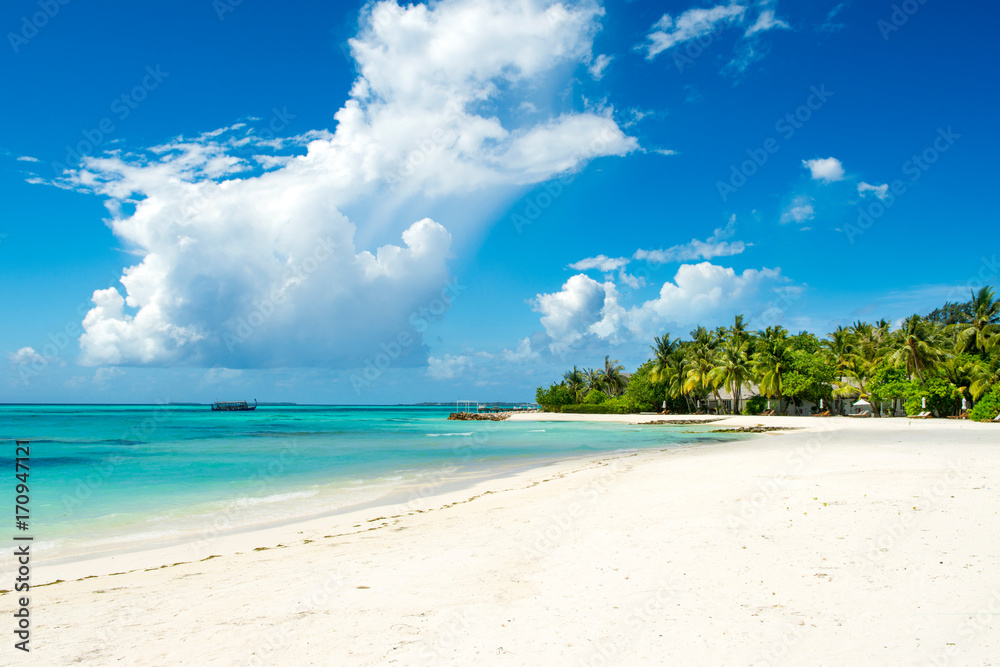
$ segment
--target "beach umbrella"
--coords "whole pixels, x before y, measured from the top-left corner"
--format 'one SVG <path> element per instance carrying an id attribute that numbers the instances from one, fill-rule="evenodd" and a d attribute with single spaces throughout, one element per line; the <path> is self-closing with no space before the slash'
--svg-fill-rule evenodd
<path id="1" fill-rule="evenodd" d="M 926 397 L 922 397 L 922 409 L 926 409 Z"/>
<path id="2" fill-rule="evenodd" d="M 819 403 L 819 408 L 822 412 L 823 408 L 823 404 L 824 399 L 822 398 L 820 398 Z"/>
<path id="3" fill-rule="evenodd" d="M 962 409 L 964 412 L 967 408 L 967 402 L 965 397 L 963 397 L 962 400 Z"/>
<path id="4" fill-rule="evenodd" d="M 866 400 L 862 398 L 853 404 L 855 406 L 860 406 L 865 407 L 863 406 L 871 407 L 871 403 Z"/>

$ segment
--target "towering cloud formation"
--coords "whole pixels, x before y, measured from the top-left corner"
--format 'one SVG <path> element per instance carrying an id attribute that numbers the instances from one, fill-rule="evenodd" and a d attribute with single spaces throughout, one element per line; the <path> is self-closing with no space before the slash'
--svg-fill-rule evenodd
<path id="1" fill-rule="evenodd" d="M 83 168 L 66 174 L 68 184 L 107 196 L 113 232 L 142 260 L 125 270 L 121 289 L 97 290 L 84 323 L 81 363 L 94 365 L 179 364 L 237 367 L 356 364 L 377 350 L 380 342 L 397 339 L 446 288 L 451 234 L 431 218 L 399 225 L 401 207 L 411 197 L 438 198 L 541 182 L 602 155 L 623 155 L 638 147 L 607 114 L 559 109 L 531 114 L 529 121 L 503 120 L 544 83 L 592 60 L 591 45 L 602 10 L 593 3 L 564 4 L 541 1 L 447 0 L 428 6 L 382 2 L 371 6 L 351 47 L 359 73 L 332 134 L 322 129 L 285 140 L 266 141 L 240 125 L 189 139 L 180 138 L 140 154 L 116 154 L 85 160 Z M 370 222 L 349 220 L 343 211 L 373 201 L 388 203 L 402 239 L 370 251 L 356 247 L 356 233 Z"/>

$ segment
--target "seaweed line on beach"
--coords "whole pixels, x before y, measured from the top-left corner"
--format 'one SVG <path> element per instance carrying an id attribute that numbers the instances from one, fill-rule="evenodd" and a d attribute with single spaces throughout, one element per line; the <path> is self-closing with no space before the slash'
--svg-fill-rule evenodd
<path id="1" fill-rule="evenodd" d="M 504 492 L 530 489 L 545 483 L 593 468 L 606 467 L 609 461 L 638 456 L 636 451 L 589 461 L 583 466 L 535 480 L 523 486 L 494 490 L 487 490 L 464 499 L 445 504 L 437 508 L 423 510 L 417 509 L 404 513 L 367 520 L 364 522 L 382 521 L 381 525 L 330 535 L 325 535 L 320 539 L 332 539 L 355 536 L 370 531 L 376 531 L 390 526 L 389 519 L 399 520 L 409 516 L 447 509 L 459 505 L 470 503 L 485 496 Z M 73 582 L 99 578 L 103 576 L 117 576 L 139 572 L 157 570 L 195 563 L 191 561 L 183 561 L 146 568 L 136 568 L 124 571 L 110 573 L 106 575 L 90 575 L 71 580 Z M 253 552 L 259 552 L 292 546 L 280 543 L 273 546 L 254 547 Z M 32 587 L 46 586 L 67 583 L 67 580 L 58 580 L 36 585 Z M 227 557 L 215 554 L 197 561 L 202 562 L 212 559 Z M 300 545 L 311 544 L 315 540 L 303 539 Z M 0 596 L 8 595 L 12 591 L 0 589 Z M 246 552 L 234 552 L 229 556 L 239 556 Z M 354 528 L 359 528 L 363 524 L 356 524 Z"/>
<path id="2" fill-rule="evenodd" d="M 754 426 L 747 426 L 730 428 L 716 429 L 709 431 L 711 433 L 759 433 L 781 431 L 789 431 L 800 430 L 802 427 L 792 427 L 772 426 L 756 425 Z"/>

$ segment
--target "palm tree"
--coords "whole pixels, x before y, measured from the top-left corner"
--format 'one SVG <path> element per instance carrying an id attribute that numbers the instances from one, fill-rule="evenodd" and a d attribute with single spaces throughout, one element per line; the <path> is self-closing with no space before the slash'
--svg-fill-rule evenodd
<path id="1" fill-rule="evenodd" d="M 941 338 L 934 324 L 915 314 L 905 319 L 898 334 L 900 347 L 890 355 L 890 362 L 900 366 L 904 366 L 910 379 L 915 373 L 922 385 L 924 380 L 922 371 L 933 366 L 942 361 L 945 355 L 939 346 Z"/>
<path id="2" fill-rule="evenodd" d="M 671 356 L 677 348 L 679 341 L 675 340 L 671 341 L 668 333 L 661 337 L 654 337 L 654 345 L 650 346 L 654 353 L 653 360 L 654 364 L 649 375 L 650 379 L 654 382 L 661 382 L 665 380 L 670 367 L 670 362 Z"/>
<path id="3" fill-rule="evenodd" d="M 744 316 L 738 313 L 735 317 L 733 326 L 729 330 L 729 336 L 737 345 L 741 345 L 749 341 L 750 336 Z"/>
<path id="4" fill-rule="evenodd" d="M 890 323 L 884 320 L 880 320 L 875 325 L 859 321 L 854 323 L 850 329 L 850 345 L 849 349 L 852 354 L 859 355 L 874 364 L 889 351 L 890 336 Z"/>
<path id="5" fill-rule="evenodd" d="M 565 384 L 573 396 L 576 403 L 580 403 L 580 395 L 585 387 L 585 379 L 583 374 L 575 365 L 572 370 L 566 372 L 563 376 Z"/>
<path id="6" fill-rule="evenodd" d="M 712 334 L 703 326 L 699 325 L 696 329 L 690 332 L 693 344 L 709 347 L 713 347 Z"/>
<path id="7" fill-rule="evenodd" d="M 717 401 L 721 405 L 721 399 L 718 394 L 717 389 L 719 385 L 718 378 L 712 374 L 715 367 L 715 356 L 714 351 L 706 339 L 703 339 L 701 343 L 696 342 L 692 345 L 686 368 L 684 390 L 707 397 L 709 391 L 715 394 Z"/>
<path id="8" fill-rule="evenodd" d="M 717 366 L 712 370 L 713 380 L 729 389 L 733 398 L 732 413 L 738 415 L 743 385 L 752 377 L 753 371 L 752 364 L 746 352 L 747 343 L 738 343 L 734 337 L 721 349 L 717 358 Z"/>
<path id="9" fill-rule="evenodd" d="M 856 394 L 861 398 L 868 400 L 872 398 L 867 386 L 875 364 L 858 355 L 851 355 L 841 370 L 843 374 L 840 380 L 834 381 L 838 386 L 832 393 L 838 397 L 852 397 Z M 877 413 L 873 408 L 873 415 Z"/>
<path id="10" fill-rule="evenodd" d="M 995 346 L 1000 339 L 1000 299 L 994 298 L 994 293 L 991 287 L 982 287 L 978 293 L 972 292 L 971 306 L 972 314 L 968 322 L 960 323 L 953 325 L 957 335 L 956 346 L 956 352 L 978 352 L 983 353 Z"/>
<path id="11" fill-rule="evenodd" d="M 688 412 L 692 412 L 690 393 L 686 388 L 687 375 L 689 363 L 688 355 L 690 343 L 680 342 L 669 357 L 663 380 L 666 384 L 666 395 L 670 398 L 683 397 L 687 406 Z"/>
<path id="12" fill-rule="evenodd" d="M 972 381 L 969 388 L 969 391 L 973 399 L 977 401 L 995 385 L 1000 384 L 1000 355 L 993 355 L 989 358 L 977 361 L 971 370 L 970 378 Z"/>
<path id="13" fill-rule="evenodd" d="M 602 380 L 600 372 L 596 369 L 590 369 L 584 368 L 582 371 L 583 377 L 588 391 L 598 390 L 602 390 Z"/>
<path id="14" fill-rule="evenodd" d="M 790 370 L 792 361 L 790 350 L 787 339 L 787 330 L 780 326 L 766 328 L 757 341 L 757 348 L 754 360 L 754 369 L 761 392 L 769 398 L 778 397 L 778 410 L 781 411 L 783 377 L 784 373 Z"/>
<path id="15" fill-rule="evenodd" d="M 972 398 L 969 389 L 972 383 L 973 372 L 976 365 L 975 361 L 967 357 L 963 358 L 958 356 L 954 356 L 946 359 L 939 367 L 942 377 L 958 389 L 963 397 Z"/>
<path id="16" fill-rule="evenodd" d="M 604 368 L 599 370 L 602 379 L 602 383 L 606 389 L 609 395 L 614 397 L 622 394 L 627 384 L 627 380 L 621 373 L 626 369 L 617 359 L 611 361 L 609 356 L 605 356 Z"/>
<path id="17" fill-rule="evenodd" d="M 853 342 L 853 338 L 851 330 L 839 325 L 836 330 L 827 335 L 828 340 L 821 341 L 821 345 L 825 348 L 827 354 L 837 371 L 839 380 L 843 380 L 843 370 L 848 364 L 848 360 L 850 356 Z"/>

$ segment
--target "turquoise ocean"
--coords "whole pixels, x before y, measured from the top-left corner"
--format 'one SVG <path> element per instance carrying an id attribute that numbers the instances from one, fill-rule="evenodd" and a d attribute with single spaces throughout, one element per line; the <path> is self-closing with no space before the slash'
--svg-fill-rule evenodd
<path id="1" fill-rule="evenodd" d="M 14 440 L 29 440 L 30 534 L 34 536 L 36 550 L 57 558 L 79 557 L 186 540 L 349 510 L 389 496 L 417 498 L 487 477 L 508 474 L 534 465 L 603 453 L 687 446 L 745 438 L 737 435 L 708 433 L 709 426 L 645 426 L 608 423 L 447 421 L 451 407 L 393 406 L 262 406 L 253 412 L 212 412 L 208 406 L 58 406 L 0 405 L 0 438 L 7 449 L 7 481 L 0 485 L 0 492 L 14 502 Z"/>

